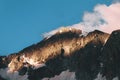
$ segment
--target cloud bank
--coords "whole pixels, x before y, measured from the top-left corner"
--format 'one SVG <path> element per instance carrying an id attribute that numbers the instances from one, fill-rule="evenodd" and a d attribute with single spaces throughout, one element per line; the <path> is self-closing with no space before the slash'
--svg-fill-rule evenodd
<path id="1" fill-rule="evenodd" d="M 118 2 L 116 3 L 114 3 L 108 6 L 103 4 L 104 5 L 100 5 L 100 4 L 96 6 L 95 7 L 93 11 L 94 12 L 85 12 L 83 18 L 83 22 L 81 22 L 77 24 L 71 26 L 69 27 L 73 27 L 81 29 L 84 31 L 88 31 L 87 32 L 97 29 L 105 32 L 110 33 L 114 30 L 120 29 L 120 9 L 119 11 L 120 7 L 120 3 Z"/>
<path id="2" fill-rule="evenodd" d="M 85 12 L 83 18 L 81 23 L 80 21 L 80 23 L 69 26 L 65 26 L 67 27 L 71 27 L 80 29 L 84 32 L 89 32 L 95 30 L 95 29 L 100 30 L 104 32 L 110 33 L 115 30 L 120 29 L 120 4 L 119 0 L 116 0 L 115 2 L 108 6 L 104 4 L 99 4 L 94 7 L 93 12 L 87 12 L 87 11 Z M 57 32 L 60 31 L 61 28 L 59 28 L 57 29 L 52 31 L 44 34 L 44 37 L 53 35 Z"/>

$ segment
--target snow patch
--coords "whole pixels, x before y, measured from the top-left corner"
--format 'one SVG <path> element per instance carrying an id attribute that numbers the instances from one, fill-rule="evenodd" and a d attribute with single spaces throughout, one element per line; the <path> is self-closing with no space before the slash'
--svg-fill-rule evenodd
<path id="1" fill-rule="evenodd" d="M 93 80 L 106 80 L 106 79 L 105 75 L 103 78 L 102 74 L 98 73 L 97 78 Z"/>
<path id="2" fill-rule="evenodd" d="M 43 34 L 43 37 L 48 39 L 49 38 L 57 33 L 61 33 L 65 31 L 65 29 L 70 30 L 72 29 L 70 28 L 66 28 L 68 27 L 64 28 L 66 27 L 62 27 L 58 28 L 49 32 Z"/>
<path id="3" fill-rule="evenodd" d="M 79 32 L 79 30 L 82 31 L 80 29 L 69 26 L 65 27 L 61 27 L 52 31 L 48 32 L 49 33 L 45 33 L 44 32 L 43 37 L 47 39 L 56 34 L 61 34 L 61 33 L 73 31 L 74 32 L 78 30 Z M 87 33 L 85 31 L 85 33 L 83 35 Z"/>
<path id="4" fill-rule="evenodd" d="M 94 45 L 94 48 L 96 48 L 96 45 Z"/>
<path id="5" fill-rule="evenodd" d="M 100 64 L 101 69 L 104 65 L 103 63 L 100 63 Z"/>
<path id="6" fill-rule="evenodd" d="M 116 77 L 111 80 L 120 80 L 118 79 L 120 78 Z"/>
<path id="7" fill-rule="evenodd" d="M 31 59 L 27 57 L 26 58 L 23 54 L 23 60 L 24 58 L 23 62 L 26 63 L 26 62 L 30 64 L 31 66 L 32 64 L 33 69 L 38 69 L 38 68 L 46 66 L 44 63 L 40 63 L 34 60 L 35 59 Z"/>
<path id="8" fill-rule="evenodd" d="M 59 75 L 54 76 L 56 77 L 50 78 L 45 78 L 41 80 L 76 80 L 75 77 L 75 72 L 71 72 L 68 70 L 64 71 Z"/>
<path id="9" fill-rule="evenodd" d="M 33 69 L 38 69 L 38 68 L 46 66 L 47 65 L 43 63 L 41 64 L 35 64 L 33 67 Z"/>

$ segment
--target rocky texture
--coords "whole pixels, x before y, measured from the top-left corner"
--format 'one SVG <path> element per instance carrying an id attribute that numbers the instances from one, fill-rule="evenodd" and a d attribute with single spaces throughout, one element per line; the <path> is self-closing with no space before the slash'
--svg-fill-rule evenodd
<path id="1" fill-rule="evenodd" d="M 107 80 L 112 80 L 114 76 L 115 78 L 116 76 L 119 77 L 120 80 L 120 30 L 115 30 L 117 31 L 113 31 L 111 35 L 105 45 L 102 51 L 102 57 L 101 61 L 102 61 L 104 65 L 103 64 L 104 69 L 103 67 L 104 71 L 103 69 L 104 76 L 106 76 Z"/>
<path id="2" fill-rule="evenodd" d="M 10 56 L 4 57 L 0 57 L 0 73 L 1 77 L 2 77 L 6 78 L 1 74 L 4 69 L 5 69 L 12 74 L 16 73 L 16 76 L 25 77 L 19 80 L 46 80 L 50 79 L 51 80 L 55 80 L 57 77 L 57 80 L 65 79 L 66 80 L 71 80 L 75 79 L 73 80 L 111 80 L 115 77 L 120 77 L 120 66 L 119 62 L 120 57 L 119 52 L 120 54 L 120 30 L 115 31 L 110 35 L 106 33 L 96 30 L 87 34 L 88 35 L 83 35 L 81 30 L 76 29 L 72 28 L 63 28 L 57 32 L 53 35 L 49 37 L 44 38 L 42 41 L 36 44 L 30 46 L 17 53 L 9 55 Z M 68 75 L 73 75 L 73 77 L 69 78 L 60 78 L 63 77 L 70 76 Z M 7 76 L 10 73 L 6 73 Z M 10 78 L 8 79 L 12 80 L 14 79 Z M 18 73 L 15 72 L 17 71 Z"/>

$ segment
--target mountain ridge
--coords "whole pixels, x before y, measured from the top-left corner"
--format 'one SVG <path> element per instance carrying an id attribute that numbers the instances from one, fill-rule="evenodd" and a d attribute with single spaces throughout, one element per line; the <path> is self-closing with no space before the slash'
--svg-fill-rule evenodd
<path id="1" fill-rule="evenodd" d="M 113 42 L 108 43 L 111 38 L 111 36 L 115 36 L 113 34 L 119 33 L 120 31 L 118 30 L 113 32 L 111 35 L 98 30 L 93 31 L 84 36 L 83 34 L 82 36 L 82 31 L 78 29 L 70 28 L 62 28 L 62 30 L 60 30 L 50 37 L 46 37 L 40 42 L 36 44 L 30 46 L 24 49 L 17 53 L 9 55 L 6 57 L 0 57 L 0 72 L 4 69 L 8 67 L 8 71 L 12 74 L 16 72 L 17 70 L 17 74 L 15 75 L 23 77 L 24 75 L 28 75 L 23 80 L 41 80 L 46 78 L 47 79 L 53 80 L 55 79 L 51 77 L 55 77 L 57 75 L 63 75 L 62 71 L 67 71 L 63 73 L 69 72 L 74 72 L 75 77 L 74 75 L 75 80 L 94 80 L 96 77 L 97 79 L 98 74 L 101 73 L 101 75 L 105 76 L 106 80 L 112 80 L 112 79 L 117 76 L 113 76 L 110 78 L 111 75 L 106 75 L 109 73 L 104 70 L 106 68 L 100 67 L 104 65 L 103 64 L 107 66 L 108 65 L 105 59 L 106 59 L 108 52 L 105 51 L 108 49 L 105 49 L 106 45 L 110 44 Z M 4 76 L 0 73 L 1 77 L 5 78 L 4 77 Z M 9 75 L 8 78 L 10 79 L 8 80 L 12 80 L 12 78 L 9 78 Z M 8 73 L 5 74 L 8 75 L 10 74 Z M 23 79 L 20 79 L 18 80 L 22 80 Z M 118 41 L 117 41 L 115 42 L 120 42 Z M 118 53 L 120 52 L 118 51 L 117 51 Z M 3 65 L 5 66 L 1 66 L 1 65 Z M 89 65 L 89 69 L 88 67 Z"/>

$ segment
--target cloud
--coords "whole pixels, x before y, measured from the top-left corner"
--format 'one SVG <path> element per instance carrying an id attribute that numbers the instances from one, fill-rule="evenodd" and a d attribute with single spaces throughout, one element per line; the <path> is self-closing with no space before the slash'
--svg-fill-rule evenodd
<path id="1" fill-rule="evenodd" d="M 115 30 L 120 29 L 120 9 L 119 11 L 120 7 L 120 0 L 114 0 L 114 4 L 113 2 L 112 4 L 108 6 L 104 4 L 99 4 L 94 7 L 93 12 L 84 12 L 84 16 L 83 17 L 82 22 L 78 23 L 79 24 L 74 24 L 70 26 L 65 26 L 67 27 L 71 27 L 80 29 L 84 32 L 89 32 L 95 30 L 95 29 L 100 30 L 104 32 L 110 33 Z M 60 31 L 61 28 L 59 28 L 57 29 L 52 31 L 45 34 L 44 33 L 45 38 L 47 36 L 51 37 L 50 36 L 55 34 L 56 32 Z"/>
<path id="2" fill-rule="evenodd" d="M 114 30 L 120 29 L 120 9 L 119 11 L 120 7 L 120 3 L 114 3 L 108 6 L 103 4 L 104 5 L 100 5 L 100 4 L 96 6 L 95 7 L 93 11 L 94 12 L 85 12 L 83 18 L 83 22 L 81 22 L 77 24 L 70 26 L 73 27 L 79 28 L 81 29 L 88 32 L 96 29 L 109 33 L 110 33 Z"/>
<path id="3" fill-rule="evenodd" d="M 100 17 L 104 19 L 103 20 L 107 23 L 105 23 L 102 25 L 100 25 L 100 30 L 104 30 L 103 31 L 111 33 L 113 30 L 120 29 L 120 9 L 119 11 L 120 7 L 120 3 L 115 3 L 109 6 L 104 5 L 100 5 L 95 8 L 95 11 L 99 12 L 102 16 Z"/>

